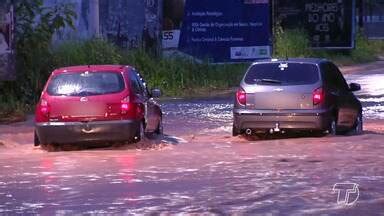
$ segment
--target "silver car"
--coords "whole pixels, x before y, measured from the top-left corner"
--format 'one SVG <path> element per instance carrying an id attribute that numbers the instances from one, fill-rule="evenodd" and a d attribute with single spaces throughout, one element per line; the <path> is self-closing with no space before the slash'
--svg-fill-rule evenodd
<path id="1" fill-rule="evenodd" d="M 283 133 L 291 131 L 309 131 L 319 133 L 341 134 L 350 133 L 357 134 L 361 133 L 363 128 L 362 107 L 361 103 L 352 92 L 360 90 L 360 85 L 355 83 L 347 84 L 343 76 L 335 64 L 325 59 L 291 59 L 281 60 L 273 59 L 255 62 L 248 68 L 237 92 L 233 112 L 234 117 L 233 124 L 233 135 L 236 136 L 242 134 L 250 135 L 255 134 Z"/>

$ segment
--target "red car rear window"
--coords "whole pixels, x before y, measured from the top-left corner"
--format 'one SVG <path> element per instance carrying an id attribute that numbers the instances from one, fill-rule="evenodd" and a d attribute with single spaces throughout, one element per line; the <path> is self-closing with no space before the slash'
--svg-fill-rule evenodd
<path id="1" fill-rule="evenodd" d="M 109 94 L 118 93 L 124 90 L 125 87 L 123 78 L 121 74 L 116 72 L 94 72 L 72 73 L 65 73 L 57 75 L 53 77 L 48 85 L 47 90 L 47 94 L 54 96 L 60 96 L 64 95 L 69 96 L 81 96 L 79 97 L 87 96 Z"/>

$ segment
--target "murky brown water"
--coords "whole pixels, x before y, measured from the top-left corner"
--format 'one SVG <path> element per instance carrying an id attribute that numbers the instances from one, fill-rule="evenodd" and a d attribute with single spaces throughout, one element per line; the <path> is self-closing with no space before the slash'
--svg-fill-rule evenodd
<path id="1" fill-rule="evenodd" d="M 372 114 L 369 107 L 382 106 L 380 99 L 371 100 L 370 98 L 382 98 L 384 93 L 372 94 L 384 90 L 378 85 L 372 88 L 373 82 L 367 78 L 355 76 L 347 78 L 360 80 L 365 90 L 358 96 L 371 101 L 364 101 L 366 119 L 364 136 L 343 136 L 315 138 L 311 137 L 286 137 L 267 140 L 249 140 L 239 137 L 231 137 L 232 99 L 173 100 L 163 103 L 165 130 L 166 135 L 148 140 L 135 145 L 128 145 L 99 148 L 89 148 L 68 146 L 63 149 L 71 151 L 47 152 L 32 146 L 33 128 L 33 121 L 6 126 L 0 126 L 0 141 L 5 145 L 0 150 L 0 214 L 41 214 L 45 215 L 102 214 L 142 214 L 209 213 L 214 215 L 231 214 L 293 215 L 320 214 L 341 215 L 384 215 L 384 155 L 384 119 L 381 109 L 376 109 L 376 114 Z M 357 204 L 349 207 L 337 204 L 337 194 L 332 191 L 334 184 L 347 182 L 359 184 L 360 194 Z"/>

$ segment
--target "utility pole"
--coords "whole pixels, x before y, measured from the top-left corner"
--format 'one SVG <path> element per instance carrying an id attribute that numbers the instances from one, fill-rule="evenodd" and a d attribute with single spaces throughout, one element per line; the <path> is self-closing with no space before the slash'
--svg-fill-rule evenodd
<path id="1" fill-rule="evenodd" d="M 100 30 L 100 25 L 99 0 L 89 0 L 89 25 L 89 31 L 91 36 L 95 38 L 99 38 L 101 37 Z"/>

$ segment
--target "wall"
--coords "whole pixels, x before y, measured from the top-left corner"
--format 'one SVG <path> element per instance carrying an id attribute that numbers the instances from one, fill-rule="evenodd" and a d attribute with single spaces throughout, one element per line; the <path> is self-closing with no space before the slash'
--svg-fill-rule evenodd
<path id="1" fill-rule="evenodd" d="M 13 40 L 14 36 L 13 34 L 14 30 L 13 17 L 13 9 L 11 6 L 10 1 L 6 0 L 0 4 L 0 80 L 11 80 L 15 79 L 14 51 Z"/>
<path id="2" fill-rule="evenodd" d="M 70 4 L 77 15 L 77 19 L 74 20 L 74 25 L 76 29 L 68 28 L 62 29 L 56 33 L 54 40 L 55 43 L 68 40 L 81 40 L 86 39 L 92 37 L 90 32 L 89 17 L 89 0 L 44 0 L 44 6 L 48 7 L 52 7 L 58 4 Z"/>
<path id="3" fill-rule="evenodd" d="M 57 43 L 68 40 L 80 40 L 89 39 L 95 37 L 102 37 L 116 44 L 121 48 L 130 49 L 141 48 L 157 50 L 159 45 L 161 28 L 160 24 L 162 15 L 162 0 L 45 0 L 45 5 L 50 6 L 57 4 L 71 4 L 78 15 L 75 24 L 76 30 L 68 28 L 62 29 L 57 33 L 54 41 Z M 97 3 L 99 11 L 93 11 L 95 2 Z M 95 20 L 95 13 L 99 16 L 99 20 Z"/>

